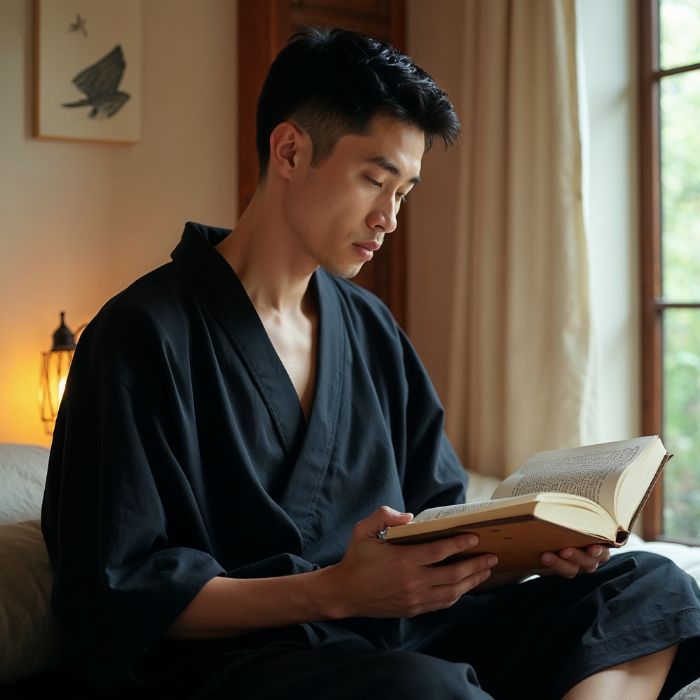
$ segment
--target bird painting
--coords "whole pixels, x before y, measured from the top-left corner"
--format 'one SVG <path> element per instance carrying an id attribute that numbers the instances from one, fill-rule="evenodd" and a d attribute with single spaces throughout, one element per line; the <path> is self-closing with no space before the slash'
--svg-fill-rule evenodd
<path id="1" fill-rule="evenodd" d="M 88 36 L 86 25 L 86 19 L 81 16 L 80 14 L 76 14 L 76 18 L 75 21 L 69 23 L 68 32 L 81 32 L 86 39 Z"/>
<path id="2" fill-rule="evenodd" d="M 130 98 L 129 94 L 118 89 L 126 67 L 122 46 L 118 45 L 96 63 L 83 70 L 74 77 L 72 81 L 86 97 L 78 101 L 67 103 L 62 103 L 62 107 L 71 108 L 88 106 L 92 108 L 87 116 L 91 118 L 112 118 Z"/>

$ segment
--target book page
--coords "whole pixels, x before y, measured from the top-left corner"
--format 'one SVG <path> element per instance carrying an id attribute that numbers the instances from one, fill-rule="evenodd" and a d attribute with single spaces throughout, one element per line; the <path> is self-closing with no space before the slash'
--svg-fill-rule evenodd
<path id="1" fill-rule="evenodd" d="M 560 492 L 576 494 L 596 502 L 613 515 L 615 511 L 615 485 L 621 474 L 633 461 L 639 457 L 649 441 L 646 437 L 604 445 L 595 445 L 567 450 L 540 452 L 534 455 L 500 485 L 494 492 L 494 497 L 514 496 L 528 493 L 545 492 Z"/>
<path id="2" fill-rule="evenodd" d="M 488 505 L 503 499 L 494 499 L 490 501 L 480 502 L 474 502 L 450 505 L 427 509 L 416 516 L 411 522 L 422 522 L 429 521 L 478 510 L 489 510 Z"/>

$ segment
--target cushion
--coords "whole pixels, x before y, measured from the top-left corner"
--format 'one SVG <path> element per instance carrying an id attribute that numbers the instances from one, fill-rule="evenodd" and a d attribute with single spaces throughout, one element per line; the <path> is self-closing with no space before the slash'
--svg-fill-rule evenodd
<path id="1" fill-rule="evenodd" d="M 686 686 L 673 696 L 670 700 L 700 700 L 700 678 Z"/>
<path id="2" fill-rule="evenodd" d="M 39 519 L 0 525 L 0 638 L 0 682 L 11 682 L 29 674 L 54 668 L 60 663 L 60 653 L 58 627 L 50 607 L 52 576 Z"/>
<path id="3" fill-rule="evenodd" d="M 0 443 L 0 524 L 26 520 L 39 519 L 48 462 L 49 449 L 38 445 Z"/>
<path id="4" fill-rule="evenodd" d="M 634 533 L 632 533 L 628 541 L 624 546 L 617 550 L 612 550 L 613 553 L 635 550 L 636 551 L 645 551 L 662 555 L 670 559 L 691 576 L 700 584 L 700 547 L 686 545 L 679 543 L 656 541 L 646 541 Z"/>

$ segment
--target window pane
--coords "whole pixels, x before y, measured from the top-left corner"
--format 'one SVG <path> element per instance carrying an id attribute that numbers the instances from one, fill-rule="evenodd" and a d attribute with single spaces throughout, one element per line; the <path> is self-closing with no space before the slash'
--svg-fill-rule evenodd
<path id="1" fill-rule="evenodd" d="M 661 132 L 661 199 L 662 221 L 662 282 L 663 296 L 670 301 L 700 301 L 700 70 L 664 77 L 661 81 L 661 103 L 660 110 Z"/>
<path id="2" fill-rule="evenodd" d="M 659 19 L 660 39 L 659 43 L 661 67 L 666 69 L 684 65 L 700 63 L 700 0 L 660 0 L 659 11 Z"/>
<path id="3" fill-rule="evenodd" d="M 681 538 L 700 538 L 700 309 L 669 309 L 664 312 L 664 416 L 663 439 L 668 450 L 674 455 L 665 468 L 664 477 L 664 530 L 666 535 Z"/>

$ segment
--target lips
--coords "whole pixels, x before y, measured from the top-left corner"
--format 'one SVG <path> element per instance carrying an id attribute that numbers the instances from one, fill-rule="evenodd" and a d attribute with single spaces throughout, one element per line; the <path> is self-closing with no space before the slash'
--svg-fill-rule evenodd
<path id="1" fill-rule="evenodd" d="M 371 252 L 375 252 L 379 250 L 382 244 L 379 242 L 372 240 L 368 241 L 364 241 L 353 244 L 366 250 Z"/>
<path id="2" fill-rule="evenodd" d="M 365 262 L 372 260 L 374 254 L 381 247 L 381 243 L 374 240 L 358 242 L 353 244 L 358 256 Z"/>

